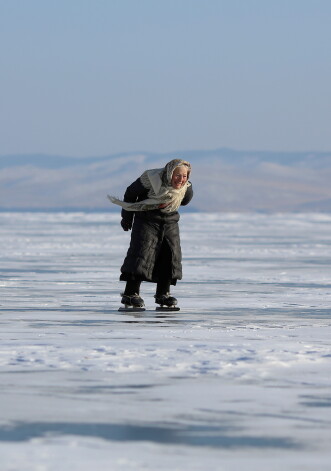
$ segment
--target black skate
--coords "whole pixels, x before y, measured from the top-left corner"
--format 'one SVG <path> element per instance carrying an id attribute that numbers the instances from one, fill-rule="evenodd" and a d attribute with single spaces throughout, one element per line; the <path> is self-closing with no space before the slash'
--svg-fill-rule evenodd
<path id="1" fill-rule="evenodd" d="M 180 308 L 176 306 L 178 302 L 176 298 L 171 296 L 170 293 L 167 293 L 163 295 L 155 295 L 155 303 L 160 304 L 160 307 L 156 307 L 157 312 L 158 311 L 178 311 L 181 309 Z"/>
<path id="2" fill-rule="evenodd" d="M 122 296 L 121 303 L 124 304 L 124 307 L 121 307 L 117 310 L 124 312 L 136 312 L 145 311 L 145 308 L 143 299 L 137 294 L 132 295 L 128 295 L 122 294 Z"/>

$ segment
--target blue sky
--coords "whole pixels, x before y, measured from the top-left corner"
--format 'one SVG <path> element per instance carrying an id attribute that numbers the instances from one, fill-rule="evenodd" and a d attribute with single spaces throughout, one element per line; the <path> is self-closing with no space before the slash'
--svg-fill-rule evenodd
<path id="1" fill-rule="evenodd" d="M 331 151 L 331 1 L 322 0 L 0 0 L 0 128 L 0 155 L 20 153 L 44 153 L 77 156 L 105 155 L 117 152 L 138 151 L 164 152 L 188 149 L 210 149 L 220 147 L 254 150 L 317 151 Z"/>

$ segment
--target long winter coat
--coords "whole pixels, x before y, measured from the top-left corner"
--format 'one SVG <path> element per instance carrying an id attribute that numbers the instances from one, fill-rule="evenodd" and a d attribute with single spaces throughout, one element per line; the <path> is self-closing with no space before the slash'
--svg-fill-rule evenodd
<path id="1" fill-rule="evenodd" d="M 141 211 L 133 212 L 122 209 L 122 217 L 125 223 L 130 226 L 133 222 L 131 240 L 127 255 L 121 268 L 121 274 L 120 279 L 125 281 L 132 280 L 140 280 L 144 281 L 157 282 L 161 279 L 168 279 L 173 285 L 182 278 L 181 251 L 178 222 L 180 217 L 177 211 L 168 213 L 157 210 Z M 126 191 L 124 197 L 124 202 L 137 202 L 146 199 L 148 191 L 142 184 L 139 178 L 129 186 Z M 180 205 L 187 205 L 191 200 L 193 196 L 192 186 L 189 186 Z"/>

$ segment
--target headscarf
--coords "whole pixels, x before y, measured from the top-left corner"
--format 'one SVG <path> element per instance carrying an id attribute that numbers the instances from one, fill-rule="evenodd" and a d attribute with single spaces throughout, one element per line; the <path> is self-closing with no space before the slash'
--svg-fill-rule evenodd
<path id="1" fill-rule="evenodd" d="M 189 178 L 191 167 L 190 163 L 181 159 L 174 159 L 167 163 L 165 167 L 161 169 L 155 169 L 147 170 L 141 175 L 140 179 L 142 184 L 148 191 L 148 198 L 142 201 L 135 203 L 131 203 L 125 202 L 113 196 L 108 195 L 108 197 L 112 203 L 116 204 L 128 211 L 145 211 L 158 209 L 162 212 L 173 212 L 178 209 L 185 195 L 187 188 L 192 185 L 187 181 L 185 183 L 180 189 L 173 188 L 171 184 L 172 176 L 175 169 L 179 167 L 185 166 L 187 170 L 187 178 Z M 164 204 L 168 205 L 166 207 L 162 208 L 159 207 Z"/>

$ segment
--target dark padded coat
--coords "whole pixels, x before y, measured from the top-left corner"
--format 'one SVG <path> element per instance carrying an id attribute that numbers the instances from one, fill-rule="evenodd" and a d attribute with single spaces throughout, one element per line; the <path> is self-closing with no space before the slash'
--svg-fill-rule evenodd
<path id="1" fill-rule="evenodd" d="M 127 255 L 121 268 L 121 274 L 120 279 L 125 281 L 132 280 L 138 280 L 156 282 L 167 279 L 174 285 L 182 278 L 181 251 L 178 222 L 180 217 L 178 211 L 166 213 L 159 210 L 141 211 L 133 212 L 122 209 L 122 214 L 123 222 L 130 226 L 133 222 L 132 229 L 131 240 Z M 124 197 L 124 202 L 138 202 L 148 198 L 146 189 L 139 178 L 129 186 L 126 191 Z M 190 202 L 193 196 L 192 185 L 187 190 L 181 204 L 186 205 Z"/>

